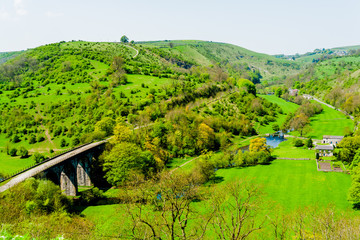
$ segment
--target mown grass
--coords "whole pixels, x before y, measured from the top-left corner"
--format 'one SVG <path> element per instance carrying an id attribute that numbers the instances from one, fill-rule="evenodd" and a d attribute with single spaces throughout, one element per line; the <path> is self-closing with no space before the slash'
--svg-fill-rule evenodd
<path id="1" fill-rule="evenodd" d="M 313 206 L 325 207 L 331 204 L 335 205 L 337 209 L 346 210 L 351 210 L 351 205 L 347 200 L 347 192 L 350 186 L 351 180 L 349 175 L 342 173 L 326 173 L 317 171 L 315 160 L 275 160 L 269 165 L 259 165 L 254 167 L 225 169 L 218 170 L 216 175 L 224 180 L 221 184 L 224 184 L 237 178 L 249 178 L 255 183 L 263 186 L 263 190 L 266 195 L 266 200 L 278 204 L 283 207 L 285 211 L 292 211 L 300 207 Z"/>
<path id="2" fill-rule="evenodd" d="M 305 147 L 295 147 L 293 143 L 293 139 L 289 138 L 288 140 L 280 143 L 278 147 L 273 149 L 273 153 L 271 154 L 275 157 L 284 158 L 306 158 L 315 159 L 315 152 L 314 150 L 310 150 Z"/>
<path id="3" fill-rule="evenodd" d="M 273 133 L 275 131 L 272 129 L 272 125 L 277 124 L 281 127 L 281 126 L 284 122 L 288 113 L 294 113 L 299 107 L 300 106 L 296 104 L 291 102 L 288 102 L 274 95 L 258 95 L 262 98 L 270 102 L 277 104 L 282 110 L 284 114 L 279 114 L 276 118 L 276 122 L 271 122 L 267 125 L 260 125 L 258 122 L 255 126 L 256 129 L 259 134 Z"/>
<path id="4" fill-rule="evenodd" d="M 0 173 L 5 174 L 5 175 L 12 174 L 20 170 L 28 167 L 34 164 L 35 162 L 32 157 L 26 158 L 20 158 L 19 156 L 15 157 L 8 156 L 6 153 L 7 152 L 0 152 Z"/>
<path id="5" fill-rule="evenodd" d="M 310 119 L 311 121 L 310 125 L 313 130 L 307 135 L 316 139 L 322 139 L 322 135 L 338 135 L 343 136 L 345 132 L 346 128 L 353 130 L 354 124 L 352 120 L 347 118 L 344 114 L 329 107 L 325 105 L 322 105 L 324 109 L 322 113 L 316 115 Z"/>

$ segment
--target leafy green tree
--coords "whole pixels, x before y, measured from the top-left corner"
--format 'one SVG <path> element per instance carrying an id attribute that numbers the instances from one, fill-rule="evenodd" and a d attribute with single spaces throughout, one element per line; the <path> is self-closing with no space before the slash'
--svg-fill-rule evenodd
<path id="1" fill-rule="evenodd" d="M 307 148 L 313 148 L 314 147 L 312 138 L 309 138 L 306 143 Z"/>
<path id="2" fill-rule="evenodd" d="M 277 88 L 275 92 L 275 95 L 280 98 L 282 94 L 282 89 L 281 88 Z"/>
<path id="3" fill-rule="evenodd" d="M 122 43 L 128 43 L 129 42 L 129 38 L 127 36 L 123 35 L 120 40 Z"/>
<path id="4" fill-rule="evenodd" d="M 29 144 L 33 144 L 36 143 L 36 138 L 32 133 L 29 138 Z"/>
<path id="5" fill-rule="evenodd" d="M 21 157 L 21 158 L 25 158 L 28 157 L 28 153 L 29 153 L 27 149 L 25 147 L 21 146 L 17 151 L 17 155 Z"/>
<path id="6" fill-rule="evenodd" d="M 278 132 L 280 129 L 279 125 L 275 123 L 275 124 L 272 125 L 272 129 L 276 132 Z"/>
<path id="7" fill-rule="evenodd" d="M 245 90 L 245 91 L 254 95 L 256 95 L 256 88 L 255 86 L 250 80 L 246 79 L 239 79 L 237 82 L 238 88 L 241 89 Z"/>
<path id="8" fill-rule="evenodd" d="M 62 148 L 67 146 L 67 143 L 65 139 L 63 137 L 61 140 L 60 147 L 62 147 Z"/>
<path id="9" fill-rule="evenodd" d="M 95 126 L 95 132 L 101 132 L 101 131 L 106 133 L 106 136 L 110 136 L 113 132 L 114 127 L 115 123 L 116 122 L 112 119 L 108 117 L 106 117 L 96 123 Z"/>
<path id="10" fill-rule="evenodd" d="M 304 132 L 305 127 L 310 123 L 309 117 L 304 114 L 305 113 L 300 113 L 300 114 L 295 116 L 292 120 L 290 124 L 291 127 L 300 132 L 300 136 L 302 136 Z"/>
<path id="11" fill-rule="evenodd" d="M 45 160 L 45 156 L 43 154 L 39 153 L 35 152 L 37 153 L 34 153 L 32 157 L 33 157 L 34 161 L 37 163 L 39 163 Z"/>
<path id="12" fill-rule="evenodd" d="M 152 155 L 146 152 L 142 152 L 139 146 L 133 143 L 127 142 L 121 142 L 113 147 L 110 152 L 105 155 L 103 167 L 106 172 L 105 176 L 110 184 L 114 185 L 118 185 L 125 182 L 127 180 L 129 171 L 132 170 L 139 170 L 146 173 L 156 168 L 156 164 L 154 159 Z"/>
<path id="13" fill-rule="evenodd" d="M 355 206 L 353 207 L 359 208 L 360 206 L 360 166 L 356 166 L 351 173 L 352 177 L 352 181 L 351 185 L 349 189 L 348 196 L 348 200 Z"/>

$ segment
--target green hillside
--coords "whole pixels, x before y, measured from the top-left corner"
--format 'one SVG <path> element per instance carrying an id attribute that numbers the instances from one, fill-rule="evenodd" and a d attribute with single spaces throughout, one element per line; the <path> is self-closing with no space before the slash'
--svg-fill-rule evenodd
<path id="1" fill-rule="evenodd" d="M 10 59 L 15 57 L 21 53 L 22 52 L 0 52 L 0 64 L 1 64 L 9 60 Z"/>
<path id="2" fill-rule="evenodd" d="M 259 70 L 264 80 L 276 80 L 282 77 L 295 74 L 300 71 L 302 65 L 291 61 L 276 58 L 272 56 L 251 51 L 235 45 L 225 43 L 191 40 L 174 40 L 169 41 L 137 42 L 136 44 L 138 45 L 155 48 L 160 52 L 165 55 L 169 54 L 178 56 L 193 64 L 206 66 L 219 64 L 227 68 L 230 73 L 238 74 L 239 71 Z M 242 74 L 246 77 L 246 73 Z"/>
<path id="3" fill-rule="evenodd" d="M 291 78 L 294 88 L 300 89 L 303 93 L 307 93 L 316 96 L 330 104 L 342 109 L 351 114 L 359 114 L 359 109 L 358 109 L 360 101 L 359 93 L 360 89 L 359 81 L 360 77 L 360 54 L 357 53 L 353 55 L 340 57 L 332 57 L 328 59 L 324 59 L 314 64 L 310 65 L 302 72 L 294 78 Z"/>

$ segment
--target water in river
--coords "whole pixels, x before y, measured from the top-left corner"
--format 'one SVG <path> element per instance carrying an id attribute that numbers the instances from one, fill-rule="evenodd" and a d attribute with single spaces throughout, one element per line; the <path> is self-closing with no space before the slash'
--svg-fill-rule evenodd
<path id="1" fill-rule="evenodd" d="M 266 144 L 272 147 L 273 148 L 279 147 L 277 146 L 282 142 L 288 140 L 286 139 L 285 138 L 280 136 L 281 137 L 277 136 L 273 136 L 269 135 L 271 136 L 266 137 Z"/>

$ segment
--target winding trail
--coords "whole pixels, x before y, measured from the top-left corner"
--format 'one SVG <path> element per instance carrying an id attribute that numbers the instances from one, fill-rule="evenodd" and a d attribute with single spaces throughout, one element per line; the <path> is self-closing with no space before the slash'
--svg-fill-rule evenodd
<path id="1" fill-rule="evenodd" d="M 129 45 L 124 44 L 124 46 L 126 46 L 136 51 L 136 54 L 132 57 L 133 59 L 137 57 L 139 53 L 139 51 L 135 48 Z"/>

